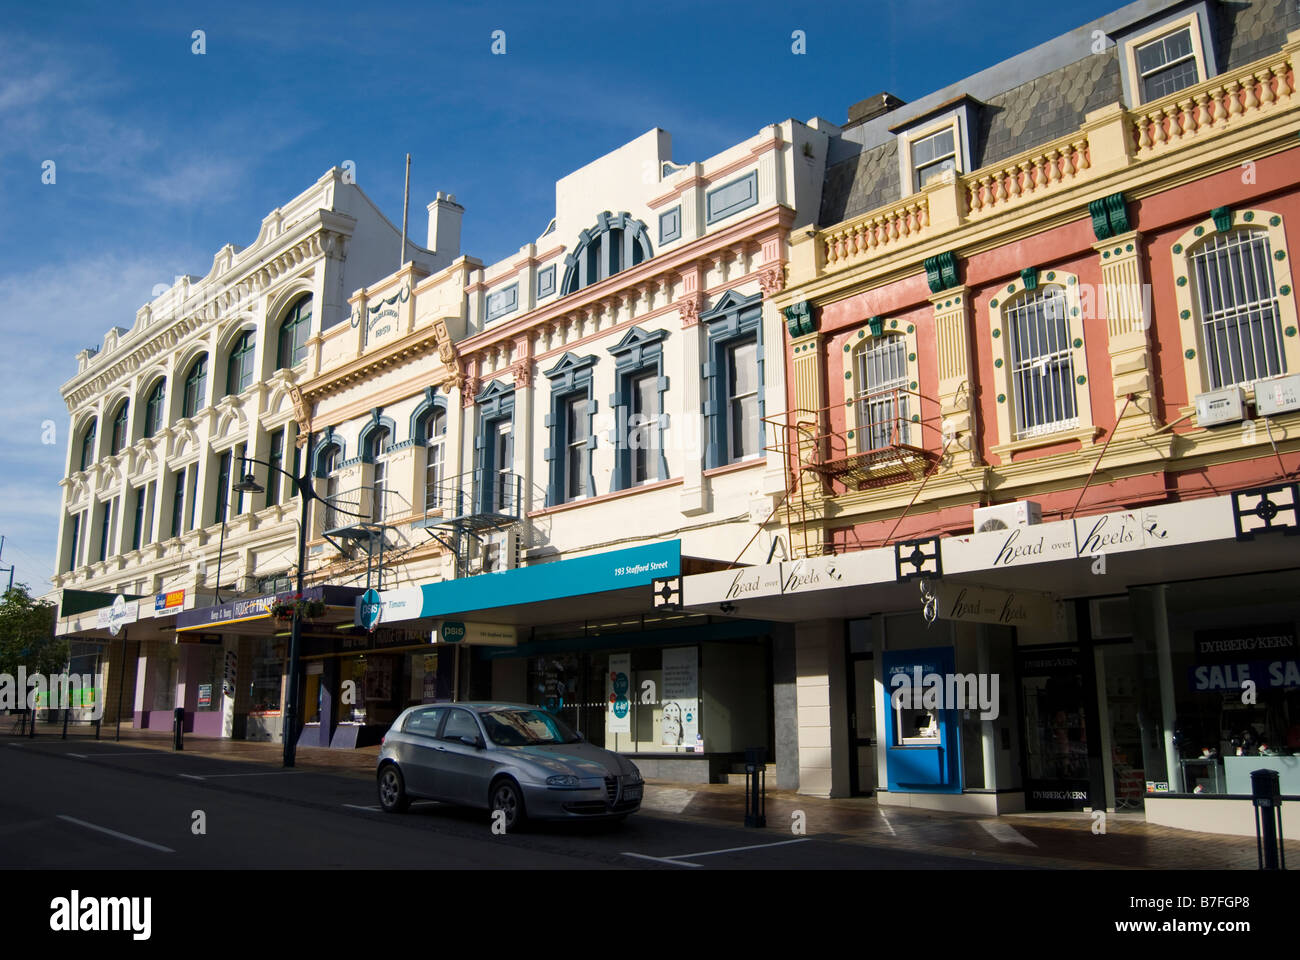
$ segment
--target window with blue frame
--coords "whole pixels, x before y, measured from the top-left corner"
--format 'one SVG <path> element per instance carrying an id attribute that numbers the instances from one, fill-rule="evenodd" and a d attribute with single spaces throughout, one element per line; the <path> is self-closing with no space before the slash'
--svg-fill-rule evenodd
<path id="1" fill-rule="evenodd" d="M 513 470 L 513 416 L 514 396 L 513 387 L 507 386 L 498 380 L 491 383 L 475 398 L 478 406 L 479 428 L 476 439 L 476 456 L 475 501 L 479 512 L 487 514 L 514 514 L 519 508 L 518 478 Z"/>
<path id="2" fill-rule="evenodd" d="M 97 420 L 92 419 L 83 433 L 80 458 L 80 470 L 85 471 L 96 461 Z"/>
<path id="3" fill-rule="evenodd" d="M 240 334 L 231 349 L 227 369 L 227 395 L 239 394 L 253 384 L 255 346 L 253 330 L 247 330 Z"/>
<path id="4" fill-rule="evenodd" d="M 562 293 L 567 295 L 643 262 L 651 258 L 652 250 L 645 224 L 625 212 L 614 214 L 603 212 L 593 227 L 581 232 L 574 250 L 564 258 L 565 270 L 561 287 Z"/>
<path id="5" fill-rule="evenodd" d="M 668 468 L 662 437 L 667 424 L 664 399 L 670 381 L 663 374 L 662 342 L 669 335 L 667 330 L 647 331 L 633 326 L 616 346 L 609 348 L 616 361 L 616 391 L 610 400 L 615 412 L 615 429 L 611 437 L 616 449 L 613 489 L 620 490 L 668 478 Z"/>
<path id="6" fill-rule="evenodd" d="M 551 409 L 545 420 L 549 433 L 550 444 L 543 454 L 549 465 L 547 500 L 549 506 L 595 495 L 595 485 L 592 470 L 592 453 L 597 443 L 592 431 L 592 420 L 597 406 L 592 397 L 592 373 L 598 358 L 591 356 L 580 358 L 567 352 L 555 366 L 545 374 L 551 382 Z"/>
<path id="7" fill-rule="evenodd" d="M 706 467 L 713 468 L 760 457 L 763 450 L 764 381 L 763 348 L 761 333 L 761 294 L 744 296 L 728 290 L 714 307 L 700 315 L 708 340 L 707 360 L 704 366 L 705 393 L 704 410 L 708 431 Z"/>
<path id="8" fill-rule="evenodd" d="M 164 407 L 166 382 L 165 378 L 158 380 L 148 395 L 146 402 L 146 412 L 143 436 L 147 438 L 152 437 L 162 429 L 164 418 Z"/>

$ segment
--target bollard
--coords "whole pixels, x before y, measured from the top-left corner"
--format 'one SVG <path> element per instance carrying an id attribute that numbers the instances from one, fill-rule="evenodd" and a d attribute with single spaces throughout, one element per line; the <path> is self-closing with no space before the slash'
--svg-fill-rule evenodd
<path id="1" fill-rule="evenodd" d="M 179 706 L 174 709 L 174 750 L 178 751 L 183 750 L 183 733 L 184 715 L 185 711 L 183 706 Z"/>
<path id="2" fill-rule="evenodd" d="M 745 827 L 766 827 L 765 806 L 765 777 L 766 747 L 752 747 L 746 749 L 746 760 L 745 764 L 746 786 Z"/>
<path id="3" fill-rule="evenodd" d="M 1259 869 L 1264 870 L 1286 869 L 1281 826 L 1281 801 L 1279 772 L 1271 769 L 1261 769 L 1251 772 L 1252 795 L 1255 812 Z"/>

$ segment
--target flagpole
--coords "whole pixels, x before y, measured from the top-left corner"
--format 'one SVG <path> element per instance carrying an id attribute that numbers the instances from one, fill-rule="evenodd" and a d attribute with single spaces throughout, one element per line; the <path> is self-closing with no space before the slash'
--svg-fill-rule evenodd
<path id="1" fill-rule="evenodd" d="M 407 239 L 407 231 L 409 204 L 409 185 L 410 177 L 411 155 L 407 152 L 406 157 L 405 182 L 401 247 L 399 253 L 399 271 L 405 262 L 405 250 Z"/>

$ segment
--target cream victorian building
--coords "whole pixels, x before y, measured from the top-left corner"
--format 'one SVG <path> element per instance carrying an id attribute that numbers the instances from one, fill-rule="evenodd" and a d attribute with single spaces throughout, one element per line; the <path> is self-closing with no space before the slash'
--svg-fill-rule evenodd
<path id="1" fill-rule="evenodd" d="M 205 637 L 211 642 L 177 644 L 177 612 L 238 596 L 284 589 L 296 558 L 297 509 L 292 484 L 279 478 L 260 494 L 237 493 L 241 457 L 270 461 L 291 470 L 299 435 L 294 406 L 299 382 L 319 372 L 318 346 L 333 327 L 348 328 L 347 293 L 404 260 L 433 267 L 437 256 L 411 243 L 399 258 L 400 233 L 341 169 L 333 169 L 293 200 L 268 214 L 250 246 L 227 245 L 217 252 L 206 277 L 185 276 L 138 311 L 131 328 L 112 327 L 99 349 L 78 354 L 76 375 L 61 388 L 71 421 L 54 587 L 64 592 L 59 631 L 72 636 L 105 638 L 86 592 L 137 597 L 124 642 L 111 649 L 107 717 L 133 714 L 136 726 L 170 725 L 173 707 L 185 707 L 187 729 L 214 735 L 272 736 L 276 728 L 284 669 L 273 638 Z"/>

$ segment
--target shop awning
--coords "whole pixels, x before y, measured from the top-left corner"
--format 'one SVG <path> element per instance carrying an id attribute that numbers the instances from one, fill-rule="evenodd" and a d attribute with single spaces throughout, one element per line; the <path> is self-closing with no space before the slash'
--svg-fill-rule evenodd
<path id="1" fill-rule="evenodd" d="M 232 635 L 270 635 L 288 629 L 285 623 L 274 619 L 271 614 L 272 605 L 278 600 L 286 600 L 297 596 L 296 590 L 241 599 L 181 612 L 177 617 L 176 632 L 181 639 L 185 634 Z M 325 606 L 323 616 L 312 618 L 311 625 L 316 628 L 352 622 L 355 602 L 363 591 L 361 587 L 324 584 L 305 588 L 301 597 L 306 601 L 322 601 Z"/>
<path id="2" fill-rule="evenodd" d="M 651 585 L 656 579 L 679 576 L 682 567 L 681 540 L 673 540 L 503 571 L 381 592 L 379 624 L 450 617 L 507 624 L 539 624 L 612 616 L 632 610 L 648 610 L 652 605 Z"/>
<path id="3" fill-rule="evenodd" d="M 922 608 L 918 581 L 1020 592 L 1027 598 L 1048 595 L 1062 599 L 1115 595 L 1135 586 L 1296 567 L 1300 537 L 1287 536 L 1285 507 L 1280 522 L 1264 521 L 1254 512 L 1259 504 L 1259 491 L 1243 491 L 1233 494 L 952 537 L 935 537 L 833 556 L 809 558 L 683 577 L 682 606 L 695 612 L 790 622 L 831 617 L 855 617 Z M 945 609 L 938 614 L 943 619 L 981 619 Z M 1262 513 L 1271 516 L 1278 512 L 1267 507 Z"/>

